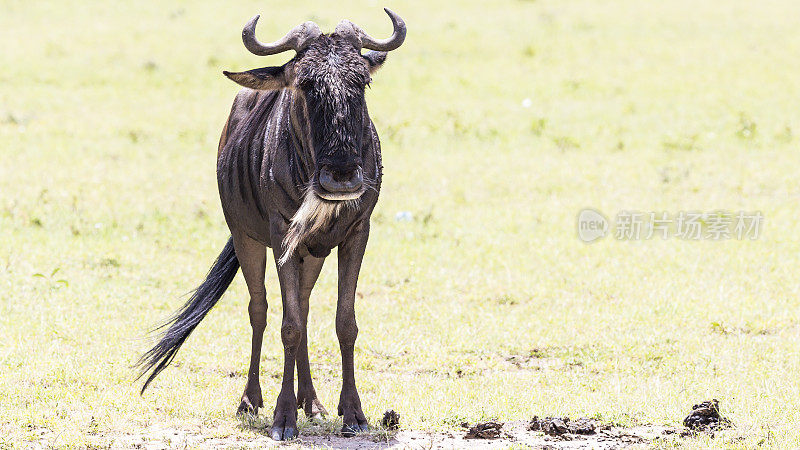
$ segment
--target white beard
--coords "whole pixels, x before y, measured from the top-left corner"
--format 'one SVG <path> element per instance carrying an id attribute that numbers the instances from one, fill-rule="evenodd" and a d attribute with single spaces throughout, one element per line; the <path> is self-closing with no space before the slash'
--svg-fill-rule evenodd
<path id="1" fill-rule="evenodd" d="M 349 200 L 335 201 L 325 200 L 317 195 L 312 188 L 308 188 L 304 196 L 303 202 L 292 218 L 289 228 L 282 242 L 284 251 L 277 264 L 281 266 L 287 262 L 295 252 L 298 246 L 309 237 L 328 227 L 339 215 L 345 208 L 357 208 L 360 202 L 360 198 Z"/>

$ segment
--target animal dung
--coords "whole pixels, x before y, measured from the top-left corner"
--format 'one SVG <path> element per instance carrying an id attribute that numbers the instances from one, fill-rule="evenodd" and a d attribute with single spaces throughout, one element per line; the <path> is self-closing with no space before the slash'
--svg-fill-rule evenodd
<path id="1" fill-rule="evenodd" d="M 713 399 L 694 405 L 691 412 L 683 421 L 684 425 L 691 430 L 697 431 L 704 430 L 711 431 L 732 426 L 730 420 L 720 415 L 719 408 L 719 400 Z"/>
<path id="2" fill-rule="evenodd" d="M 546 417 L 541 419 L 537 416 L 534 416 L 529 423 L 528 430 L 533 431 L 540 431 L 551 436 L 559 436 L 565 434 L 569 434 L 590 435 L 595 434 L 595 424 L 593 420 L 586 418 L 581 418 L 571 422 L 570 417 Z"/>
<path id="3" fill-rule="evenodd" d="M 381 420 L 381 425 L 385 428 L 391 430 L 395 430 L 399 429 L 400 419 L 400 415 L 393 410 L 387 410 L 384 414 L 383 418 Z"/>
<path id="4" fill-rule="evenodd" d="M 503 423 L 488 421 L 489 422 L 478 423 L 474 426 L 470 427 L 465 437 L 467 439 L 496 439 L 501 437 L 501 430 L 503 426 Z"/>

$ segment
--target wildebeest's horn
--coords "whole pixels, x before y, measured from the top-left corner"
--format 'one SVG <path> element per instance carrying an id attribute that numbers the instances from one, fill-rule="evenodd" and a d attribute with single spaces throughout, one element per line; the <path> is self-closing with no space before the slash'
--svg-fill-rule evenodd
<path id="1" fill-rule="evenodd" d="M 280 53 L 289 50 L 294 50 L 298 52 L 305 48 L 312 40 L 321 34 L 319 27 L 313 22 L 309 21 L 295 27 L 281 39 L 273 43 L 266 44 L 259 41 L 255 36 L 255 27 L 260 16 L 256 14 L 245 26 L 242 32 L 242 37 L 245 47 L 252 53 L 259 56 L 265 56 Z"/>
<path id="2" fill-rule="evenodd" d="M 393 25 L 393 33 L 389 38 L 382 40 L 376 40 L 361 30 L 361 35 L 362 47 L 367 49 L 379 51 L 391 51 L 396 49 L 401 46 L 405 39 L 406 35 L 406 25 L 401 17 L 387 8 L 384 8 L 385 12 L 389 15 Z"/>
<path id="3" fill-rule="evenodd" d="M 394 50 L 401 46 L 404 41 L 406 34 L 406 25 L 401 17 L 387 8 L 383 8 L 389 16 L 393 24 L 393 33 L 389 38 L 381 40 L 377 40 L 373 38 L 356 25 L 351 22 L 344 20 L 336 27 L 336 32 L 344 35 L 348 35 L 355 45 L 359 48 L 364 48 L 379 51 L 389 51 Z"/>

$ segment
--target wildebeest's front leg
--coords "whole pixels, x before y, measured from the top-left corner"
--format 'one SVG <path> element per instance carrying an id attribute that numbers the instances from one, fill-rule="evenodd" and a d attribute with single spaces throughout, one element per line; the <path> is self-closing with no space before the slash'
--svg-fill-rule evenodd
<path id="1" fill-rule="evenodd" d="M 303 323 L 303 333 L 296 359 L 297 373 L 298 377 L 297 408 L 303 409 L 307 417 L 324 416 L 328 413 L 317 398 L 311 376 L 308 353 L 307 330 L 307 321 L 309 309 L 309 299 L 324 262 L 324 258 L 318 258 L 308 255 L 301 260 L 300 267 L 300 302 L 301 316 Z"/>
<path id="2" fill-rule="evenodd" d="M 291 439 L 297 436 L 297 406 L 294 388 L 294 377 L 295 363 L 302 337 L 305 332 L 300 305 L 300 265 L 297 257 L 292 257 L 282 265 L 277 264 L 280 255 L 280 251 L 275 251 L 276 262 L 281 291 L 283 310 L 283 317 L 281 331 L 281 337 L 284 348 L 284 369 L 282 386 L 276 404 L 271 432 L 271 437 L 275 440 L 284 440 Z M 273 245 L 273 249 L 281 248 L 279 239 L 277 245 Z M 276 243 L 276 239 L 272 239 L 272 243 Z"/>
<path id="3" fill-rule="evenodd" d="M 343 417 L 343 425 L 342 432 L 345 436 L 349 436 L 356 432 L 369 430 L 368 425 L 362 409 L 355 382 L 354 371 L 354 347 L 358 332 L 354 310 L 356 286 L 361 265 L 367 242 L 369 231 L 369 224 L 365 221 L 358 225 L 351 236 L 338 249 L 338 297 L 336 317 L 336 330 L 339 341 L 342 358 L 342 374 L 343 380 L 338 409 L 338 414 Z"/>

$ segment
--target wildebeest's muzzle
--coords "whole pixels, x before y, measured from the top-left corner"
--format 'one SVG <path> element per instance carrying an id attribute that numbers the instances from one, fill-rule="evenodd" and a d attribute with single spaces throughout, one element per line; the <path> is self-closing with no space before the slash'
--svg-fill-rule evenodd
<path id="1" fill-rule="evenodd" d="M 363 171 L 360 165 L 354 164 L 346 166 L 341 166 L 329 164 L 325 164 L 320 167 L 317 177 L 316 190 L 317 195 L 328 200 L 351 200 L 359 197 L 364 191 Z"/>

